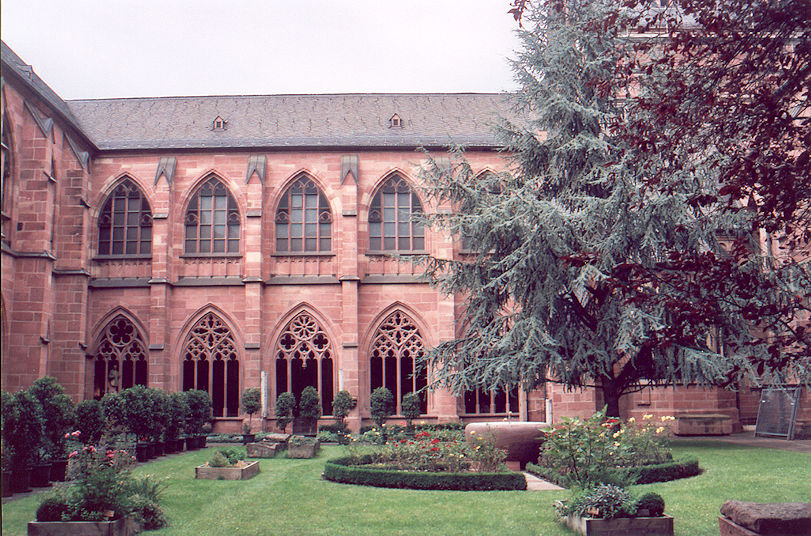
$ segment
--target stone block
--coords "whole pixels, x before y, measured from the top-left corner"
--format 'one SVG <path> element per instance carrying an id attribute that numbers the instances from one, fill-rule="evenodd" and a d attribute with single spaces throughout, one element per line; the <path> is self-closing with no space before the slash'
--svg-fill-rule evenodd
<path id="1" fill-rule="evenodd" d="M 733 431 L 733 424 L 731 419 L 728 415 L 720 414 L 682 414 L 677 417 L 674 432 L 677 435 L 730 435 Z"/>
<path id="2" fill-rule="evenodd" d="M 761 535 L 776 536 L 811 535 L 811 503 L 759 503 L 736 501 L 727 501 L 721 508 L 721 514 L 737 525 Z"/>
<path id="3" fill-rule="evenodd" d="M 248 443 L 246 446 L 247 458 L 273 458 L 279 451 L 283 450 L 282 446 L 278 443 L 262 442 L 257 442 L 253 443 Z"/>

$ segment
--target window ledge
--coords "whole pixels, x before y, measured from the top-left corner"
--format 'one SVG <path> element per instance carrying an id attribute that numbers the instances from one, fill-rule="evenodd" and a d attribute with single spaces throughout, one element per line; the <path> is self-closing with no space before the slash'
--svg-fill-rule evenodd
<path id="1" fill-rule="evenodd" d="M 93 261 L 116 261 L 139 260 L 152 260 L 152 254 L 138 254 L 136 255 L 97 255 L 92 258 Z"/>
<path id="2" fill-rule="evenodd" d="M 331 257 L 336 255 L 336 253 L 331 251 L 325 252 L 277 252 L 270 255 L 272 257 Z"/>
<path id="3" fill-rule="evenodd" d="M 365 252 L 365 255 L 370 256 L 400 256 L 423 255 L 427 255 L 430 253 L 426 250 L 393 250 L 389 251 L 385 250 L 370 250 Z"/>
<path id="4" fill-rule="evenodd" d="M 243 255 L 240 253 L 225 253 L 203 254 L 191 254 L 185 253 L 178 256 L 182 259 L 203 259 L 210 258 L 208 259 L 227 258 L 242 258 Z"/>

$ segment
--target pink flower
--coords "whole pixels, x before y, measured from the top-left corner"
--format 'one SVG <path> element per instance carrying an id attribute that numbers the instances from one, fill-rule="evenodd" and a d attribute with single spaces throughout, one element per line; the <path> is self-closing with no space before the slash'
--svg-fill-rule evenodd
<path id="1" fill-rule="evenodd" d="M 437 447 L 432 447 L 430 450 L 430 451 L 435 452 L 435 451 L 439 451 L 439 448 Z"/>
<path id="2" fill-rule="evenodd" d="M 74 451 L 69 454 L 68 458 L 71 458 L 77 455 L 79 453 L 76 451 Z"/>

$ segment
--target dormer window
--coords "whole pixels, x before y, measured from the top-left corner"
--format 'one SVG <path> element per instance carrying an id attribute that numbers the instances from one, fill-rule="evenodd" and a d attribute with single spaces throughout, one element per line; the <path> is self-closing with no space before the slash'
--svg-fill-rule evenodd
<path id="1" fill-rule="evenodd" d="M 403 126 L 403 122 L 401 118 L 398 114 L 395 113 L 390 119 L 390 128 L 402 128 Z"/>
<path id="2" fill-rule="evenodd" d="M 221 116 L 217 116 L 214 120 L 213 122 L 213 126 L 212 130 L 217 131 L 226 130 L 227 128 L 227 123 Z"/>

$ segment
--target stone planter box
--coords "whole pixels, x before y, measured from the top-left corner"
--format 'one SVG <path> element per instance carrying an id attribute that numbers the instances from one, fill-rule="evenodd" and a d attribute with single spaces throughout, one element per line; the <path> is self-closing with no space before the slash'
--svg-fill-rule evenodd
<path id="1" fill-rule="evenodd" d="M 195 467 L 195 478 L 200 479 L 227 480 L 247 480 L 259 473 L 259 461 L 247 463 L 244 467 L 209 467 L 208 464 Z"/>
<path id="2" fill-rule="evenodd" d="M 465 428 L 465 437 L 469 441 L 473 433 L 484 436 L 488 434 L 494 434 L 497 448 L 507 449 L 507 462 L 517 462 L 523 470 L 527 462 L 537 463 L 539 451 L 544 441 L 545 434 L 542 430 L 550 425 L 544 422 L 481 422 L 468 424 Z"/>
<path id="3" fill-rule="evenodd" d="M 247 458 L 270 458 L 275 457 L 278 452 L 284 450 L 284 447 L 278 443 L 255 442 L 257 443 L 248 443 L 246 446 Z"/>
<path id="4" fill-rule="evenodd" d="M 587 518 L 582 518 L 578 516 L 571 515 L 561 520 L 564 524 L 576 532 L 585 536 L 613 536 L 617 535 L 630 536 L 674 536 L 673 517 L 666 515 L 659 517 L 644 517 L 607 519 Z"/>
<path id="5" fill-rule="evenodd" d="M 124 518 L 110 521 L 89 522 L 81 521 L 55 522 L 39 522 L 33 521 L 28 523 L 28 536 L 133 536 L 139 532 L 139 527 L 133 518 Z"/>
<path id="6" fill-rule="evenodd" d="M 314 458 L 318 452 L 319 446 L 319 442 L 312 444 L 307 444 L 293 445 L 288 443 L 287 450 L 287 457 L 297 459 Z"/>

